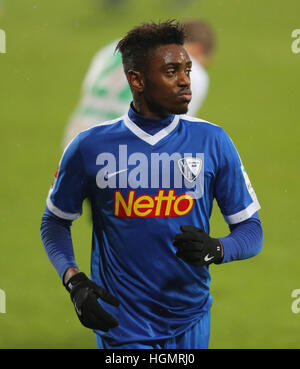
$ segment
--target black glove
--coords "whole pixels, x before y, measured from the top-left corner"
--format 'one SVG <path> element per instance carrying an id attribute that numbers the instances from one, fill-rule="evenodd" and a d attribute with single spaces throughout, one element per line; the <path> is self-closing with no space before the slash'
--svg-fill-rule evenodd
<path id="1" fill-rule="evenodd" d="M 211 238 L 205 231 L 194 226 L 188 225 L 184 225 L 180 227 L 182 233 L 176 234 L 173 243 L 178 249 L 176 256 L 180 258 L 184 261 L 191 265 L 196 266 L 206 266 L 212 263 L 219 263 L 222 261 L 224 253 L 222 244 L 220 240 L 215 238 Z"/>
<path id="2" fill-rule="evenodd" d="M 111 328 L 118 326 L 118 321 L 112 316 L 104 310 L 96 299 L 100 298 L 104 301 L 114 306 L 118 306 L 120 303 L 118 299 L 113 296 L 108 292 L 90 280 L 84 273 L 81 272 L 71 277 L 65 285 L 66 289 L 70 292 L 71 299 L 75 307 L 76 312 L 79 319 L 84 326 L 88 328 L 100 330 L 107 332 Z"/>

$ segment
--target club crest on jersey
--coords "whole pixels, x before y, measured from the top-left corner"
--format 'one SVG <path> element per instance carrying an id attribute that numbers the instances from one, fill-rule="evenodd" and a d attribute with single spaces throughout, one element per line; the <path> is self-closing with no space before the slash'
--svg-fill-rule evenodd
<path id="1" fill-rule="evenodd" d="M 178 160 L 178 164 L 180 172 L 181 172 L 184 177 L 188 182 L 193 183 L 199 175 L 201 171 L 202 167 L 202 160 L 199 158 L 190 157 L 186 157 Z"/>

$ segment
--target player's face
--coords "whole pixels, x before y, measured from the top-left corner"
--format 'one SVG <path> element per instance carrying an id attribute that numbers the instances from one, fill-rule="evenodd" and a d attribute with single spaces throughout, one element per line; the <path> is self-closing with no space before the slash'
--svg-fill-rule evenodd
<path id="1" fill-rule="evenodd" d="M 171 114 L 182 114 L 186 113 L 188 109 L 188 105 L 191 100 L 190 79 L 190 74 L 192 63 L 185 49 L 180 45 L 174 44 L 160 46 L 154 50 L 153 54 L 149 56 L 147 63 L 147 68 L 144 74 L 145 80 L 145 84 L 143 94 L 148 108 L 151 112 L 156 113 L 160 116 Z"/>

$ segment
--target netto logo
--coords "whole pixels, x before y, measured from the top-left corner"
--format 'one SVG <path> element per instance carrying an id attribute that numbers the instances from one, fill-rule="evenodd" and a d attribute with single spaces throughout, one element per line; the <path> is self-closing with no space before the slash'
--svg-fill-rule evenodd
<path id="1" fill-rule="evenodd" d="M 6 53 L 6 35 L 5 31 L 0 29 L 0 53 Z"/>
<path id="2" fill-rule="evenodd" d="M 194 204 L 194 199 L 191 195 L 187 194 L 176 195 L 174 189 L 167 191 L 163 190 L 159 190 L 155 196 L 151 196 L 146 193 L 136 198 L 136 191 L 132 190 L 130 191 L 126 200 L 120 191 L 115 191 L 114 208 L 114 215 L 117 217 L 126 218 L 149 217 L 174 217 L 183 216 L 190 212 Z"/>

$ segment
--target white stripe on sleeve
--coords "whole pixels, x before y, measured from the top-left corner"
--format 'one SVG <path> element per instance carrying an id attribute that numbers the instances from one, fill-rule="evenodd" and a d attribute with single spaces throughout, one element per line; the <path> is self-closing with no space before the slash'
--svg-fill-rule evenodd
<path id="1" fill-rule="evenodd" d="M 48 209 L 55 215 L 60 218 L 67 220 L 74 220 L 80 217 L 81 215 L 81 213 L 68 213 L 61 210 L 53 204 L 53 203 L 50 198 L 50 195 L 49 195 L 46 202 L 47 204 Z"/>
<path id="2" fill-rule="evenodd" d="M 248 219 L 257 211 L 261 208 L 259 203 L 256 198 L 248 207 L 242 210 L 237 213 L 230 215 L 224 215 L 224 217 L 225 221 L 229 224 L 234 224 L 242 222 Z"/>

